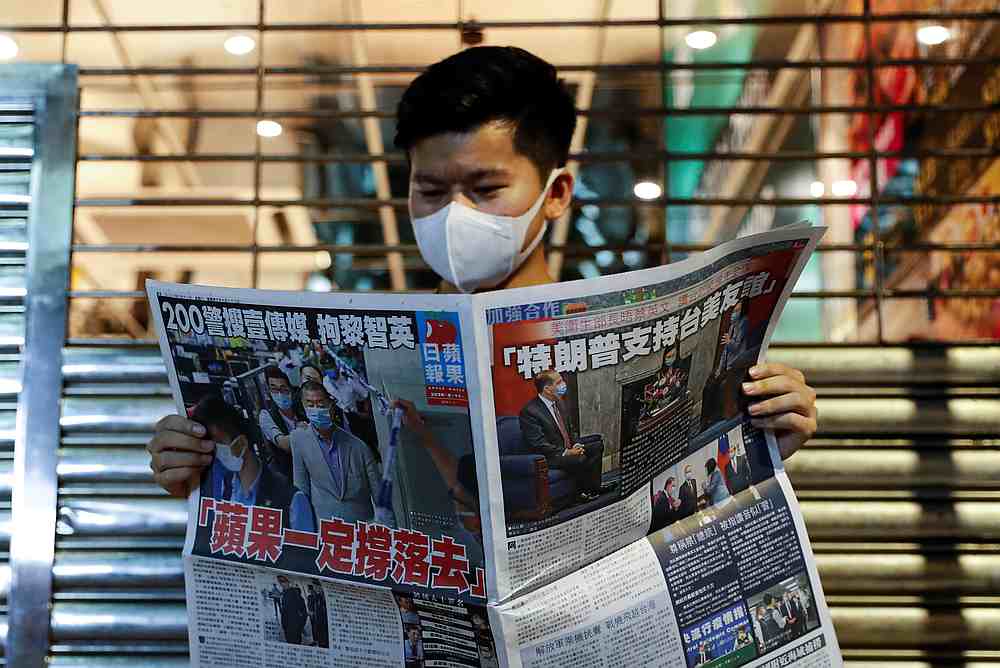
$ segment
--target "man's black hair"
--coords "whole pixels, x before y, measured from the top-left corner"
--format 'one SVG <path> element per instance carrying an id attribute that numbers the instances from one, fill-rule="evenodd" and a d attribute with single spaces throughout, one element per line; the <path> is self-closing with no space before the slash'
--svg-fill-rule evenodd
<path id="1" fill-rule="evenodd" d="M 191 419 L 208 429 L 214 426 L 229 436 L 234 437 L 248 433 L 246 422 L 238 410 L 226 402 L 219 395 L 211 394 L 205 396 L 196 404 L 191 415 Z"/>
<path id="2" fill-rule="evenodd" d="M 321 392 L 328 400 L 332 400 L 327 390 L 321 383 L 314 381 L 306 381 L 301 385 L 300 390 L 301 395 L 304 397 L 306 392 Z"/>
<path id="3" fill-rule="evenodd" d="M 397 113 L 396 147 L 407 152 L 420 140 L 447 132 L 468 132 L 490 121 L 505 121 L 512 127 L 515 151 L 531 159 L 543 181 L 551 170 L 566 163 L 576 122 L 574 101 L 553 65 L 520 48 L 485 46 L 469 48 L 432 65 L 414 80 L 403 94 Z"/>
<path id="4" fill-rule="evenodd" d="M 265 377 L 267 380 L 274 379 L 283 381 L 291 387 L 290 381 L 287 375 L 282 370 L 277 367 L 271 366 L 265 367 Z"/>

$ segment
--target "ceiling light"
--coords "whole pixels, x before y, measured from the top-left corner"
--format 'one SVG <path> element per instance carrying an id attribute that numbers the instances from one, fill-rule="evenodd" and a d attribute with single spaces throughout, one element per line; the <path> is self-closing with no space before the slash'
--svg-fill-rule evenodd
<path id="1" fill-rule="evenodd" d="M 17 42 L 14 39 L 7 35 L 0 34 L 0 60 L 10 60 L 14 58 L 18 55 L 19 49 Z"/>
<path id="2" fill-rule="evenodd" d="M 857 192 L 858 187 L 856 182 L 852 180 L 841 180 L 833 182 L 831 189 L 832 193 L 835 197 L 840 197 L 844 198 L 849 197 L 853 197 Z"/>
<path id="3" fill-rule="evenodd" d="M 924 44 L 932 46 L 940 44 L 948 40 L 951 36 L 950 30 L 945 26 L 938 24 L 924 26 L 918 29 L 917 34 L 917 40 Z"/>
<path id="4" fill-rule="evenodd" d="M 701 50 L 709 48 L 716 44 L 717 40 L 717 36 L 714 32 L 706 30 L 698 30 L 687 34 L 685 38 L 686 43 L 691 49 Z"/>
<path id="5" fill-rule="evenodd" d="M 259 136 L 267 138 L 273 138 L 281 135 L 283 129 L 280 123 L 272 120 L 261 120 L 257 122 L 256 131 Z"/>
<path id="6" fill-rule="evenodd" d="M 642 181 L 635 184 L 633 191 L 636 197 L 643 200 L 654 200 L 658 198 L 662 195 L 662 189 L 660 185 L 651 181 Z"/>
<path id="7" fill-rule="evenodd" d="M 814 181 L 810 184 L 809 189 L 810 195 L 814 198 L 819 198 L 823 196 L 825 192 L 825 187 L 822 181 Z"/>
<path id="8" fill-rule="evenodd" d="M 250 53 L 256 48 L 256 42 L 252 37 L 245 35 L 233 35 L 226 39 L 224 43 L 224 47 L 227 52 L 233 55 L 242 56 Z"/>

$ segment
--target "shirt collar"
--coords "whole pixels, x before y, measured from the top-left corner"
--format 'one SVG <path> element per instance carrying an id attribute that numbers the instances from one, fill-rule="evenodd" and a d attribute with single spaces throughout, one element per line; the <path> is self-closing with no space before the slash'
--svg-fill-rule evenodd
<path id="1" fill-rule="evenodd" d="M 255 479 L 247 489 L 243 489 L 238 471 L 236 474 L 233 482 L 234 490 L 238 490 L 242 495 L 256 494 L 263 472 L 263 464 L 260 463 L 257 477 Z"/>
<path id="2" fill-rule="evenodd" d="M 540 393 L 538 396 L 547 407 L 552 410 L 555 402 L 549 399 Z"/>
<path id="3" fill-rule="evenodd" d="M 316 437 L 319 443 L 327 452 L 331 452 L 335 449 L 337 445 L 336 432 L 337 430 L 335 426 L 331 428 L 331 437 L 329 440 L 329 446 L 327 442 L 319 432 L 312 424 L 310 428 Z"/>

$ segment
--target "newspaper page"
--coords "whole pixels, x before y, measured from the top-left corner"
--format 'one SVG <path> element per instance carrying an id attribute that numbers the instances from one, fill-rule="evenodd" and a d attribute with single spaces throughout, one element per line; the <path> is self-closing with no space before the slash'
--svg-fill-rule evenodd
<path id="1" fill-rule="evenodd" d="M 291 293 L 149 283 L 148 291 L 178 411 L 203 425 L 206 469 L 192 490 L 184 558 L 192 666 L 483 666 L 780 665 L 839 665 L 839 655 L 802 520 L 770 436 L 750 426 L 738 386 L 748 367 L 762 356 L 781 307 L 821 232 L 800 227 L 747 238 L 675 265 L 594 280 L 473 295 Z"/>
<path id="2" fill-rule="evenodd" d="M 205 427 L 208 466 L 189 500 L 189 519 L 184 558 L 193 667 L 350 666 L 497 666 L 495 641 L 488 622 L 477 467 L 470 410 L 468 327 L 458 307 L 464 298 L 434 295 L 324 295 L 197 287 L 150 282 L 148 289 L 178 410 Z"/>
<path id="3" fill-rule="evenodd" d="M 752 426 L 742 385 L 750 367 L 762 360 L 782 307 L 823 230 L 798 226 L 735 241 L 675 265 L 594 280 L 490 293 L 476 297 L 477 345 L 490 351 L 491 367 L 480 366 L 489 483 L 498 492 L 490 499 L 494 551 L 490 587 L 500 605 L 490 610 L 502 635 L 501 660 L 509 666 L 840 666 L 840 653 L 799 508 L 780 461 L 773 435 Z"/>

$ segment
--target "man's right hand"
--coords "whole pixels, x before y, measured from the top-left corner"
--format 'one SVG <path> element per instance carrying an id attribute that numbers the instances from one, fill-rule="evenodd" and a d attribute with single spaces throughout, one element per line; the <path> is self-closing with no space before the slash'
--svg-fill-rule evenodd
<path id="1" fill-rule="evenodd" d="M 586 455 L 584 447 L 577 445 L 572 448 L 568 450 L 568 454 L 575 456 L 582 456 Z"/>
<path id="2" fill-rule="evenodd" d="M 211 440 L 202 440 L 206 432 L 202 426 L 179 415 L 169 415 L 160 420 L 155 427 L 155 433 L 146 448 L 151 457 L 150 467 L 153 472 L 154 481 L 170 494 L 177 497 L 186 497 L 190 491 L 191 480 L 201 475 L 201 470 L 212 462 L 215 445 Z"/>

